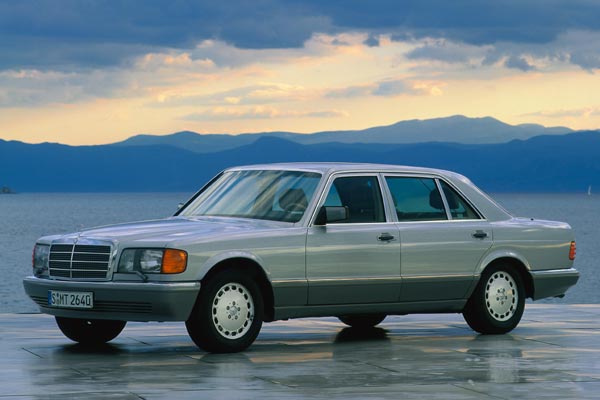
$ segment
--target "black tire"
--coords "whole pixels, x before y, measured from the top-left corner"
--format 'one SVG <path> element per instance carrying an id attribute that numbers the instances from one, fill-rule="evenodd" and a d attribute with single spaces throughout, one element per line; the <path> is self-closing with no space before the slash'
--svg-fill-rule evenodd
<path id="1" fill-rule="evenodd" d="M 262 325 L 264 313 L 263 300 L 259 287 L 251 276 L 238 270 L 225 270 L 212 277 L 202 286 L 195 306 L 189 318 L 186 322 L 186 327 L 189 335 L 196 345 L 203 350 L 214 353 L 230 353 L 242 351 L 251 345 L 259 334 Z"/>
<path id="2" fill-rule="evenodd" d="M 84 345 L 99 345 L 107 343 L 117 337 L 123 331 L 127 321 L 109 320 L 79 319 L 75 318 L 55 317 L 58 327 L 67 338 Z"/>
<path id="3" fill-rule="evenodd" d="M 363 314 L 359 315 L 352 315 L 338 316 L 341 322 L 351 327 L 359 329 L 366 329 L 371 328 L 379 324 L 385 319 L 387 315 L 383 314 Z"/>
<path id="4" fill-rule="evenodd" d="M 525 300 L 525 294 L 524 285 L 520 274 L 516 268 L 510 265 L 497 264 L 489 266 L 482 274 L 479 283 L 467 303 L 463 312 L 463 316 L 468 325 L 474 330 L 483 334 L 501 334 L 509 332 L 515 328 L 520 321 L 524 310 Z"/>

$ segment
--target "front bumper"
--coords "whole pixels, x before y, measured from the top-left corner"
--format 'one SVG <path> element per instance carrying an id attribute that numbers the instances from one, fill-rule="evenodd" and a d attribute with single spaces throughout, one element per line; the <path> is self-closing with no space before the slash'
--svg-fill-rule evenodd
<path id="1" fill-rule="evenodd" d="M 135 283 L 127 282 L 97 282 L 63 281 L 48 279 L 42 279 L 31 276 L 24 279 L 23 283 L 26 294 L 39 306 L 41 312 L 62 317 L 96 319 L 109 319 L 131 321 L 184 321 L 188 319 L 194 305 L 200 289 L 200 282 L 180 282 L 168 283 L 146 282 Z M 48 290 L 87 292 L 94 292 L 94 307 L 88 310 L 48 307 Z"/>
<path id="2" fill-rule="evenodd" d="M 579 278 L 579 272 L 573 268 L 567 269 L 548 270 L 538 271 L 530 271 L 533 281 L 534 289 L 533 300 L 536 300 L 549 297 L 555 297 L 564 295 L 569 288 L 576 284 Z"/>

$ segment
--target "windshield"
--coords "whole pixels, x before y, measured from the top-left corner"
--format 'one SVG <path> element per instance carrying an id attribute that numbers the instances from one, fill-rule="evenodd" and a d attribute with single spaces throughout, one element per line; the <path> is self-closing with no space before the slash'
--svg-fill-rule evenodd
<path id="1" fill-rule="evenodd" d="M 181 216 L 222 216 L 261 219 L 290 222 L 297 222 L 302 218 L 319 182 L 321 175 L 317 173 L 296 171 L 256 170 L 236 171 L 225 172 L 180 213 Z"/>

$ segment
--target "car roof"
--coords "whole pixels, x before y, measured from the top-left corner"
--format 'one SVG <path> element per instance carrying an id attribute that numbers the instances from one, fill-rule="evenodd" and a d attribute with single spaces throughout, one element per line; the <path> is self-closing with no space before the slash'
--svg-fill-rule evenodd
<path id="1" fill-rule="evenodd" d="M 393 172 L 416 173 L 422 173 L 446 175 L 458 175 L 453 172 L 430 168 L 410 166 L 385 164 L 363 163 L 337 162 L 298 162 L 294 163 L 277 163 L 240 166 L 230 168 L 227 170 L 299 170 L 304 171 L 319 172 L 323 174 L 338 172 L 370 171 L 377 172 Z"/>

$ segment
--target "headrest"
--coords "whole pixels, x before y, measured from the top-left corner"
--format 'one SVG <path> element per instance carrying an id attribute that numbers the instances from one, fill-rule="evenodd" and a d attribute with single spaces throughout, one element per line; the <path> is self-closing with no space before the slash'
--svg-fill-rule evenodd
<path id="1" fill-rule="evenodd" d="M 429 202 L 431 207 L 436 209 L 443 210 L 444 208 L 441 196 L 437 188 L 434 188 L 430 193 L 429 198 Z M 455 210 L 459 208 L 458 200 L 455 194 L 449 190 L 445 190 L 446 198 L 448 205 L 451 210 Z"/>
<path id="2" fill-rule="evenodd" d="M 432 208 L 440 210 L 444 210 L 444 205 L 441 197 L 437 187 L 430 192 L 429 199 L 429 203 Z"/>

